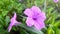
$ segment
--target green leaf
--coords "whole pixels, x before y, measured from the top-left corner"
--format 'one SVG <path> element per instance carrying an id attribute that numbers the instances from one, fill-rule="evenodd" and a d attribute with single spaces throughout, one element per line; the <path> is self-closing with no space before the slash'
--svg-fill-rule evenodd
<path id="1" fill-rule="evenodd" d="M 60 29 L 56 29 L 56 34 L 60 34 Z"/>
<path id="2" fill-rule="evenodd" d="M 55 31 L 51 28 L 53 27 L 49 27 L 47 30 L 47 34 L 55 34 Z"/>
<path id="3" fill-rule="evenodd" d="M 0 33 L 3 34 L 8 34 L 7 30 L 1 29 L 0 28 Z"/>
<path id="4" fill-rule="evenodd" d="M 3 10 L 2 15 L 5 16 L 7 15 L 8 11 Z"/>
<path id="5" fill-rule="evenodd" d="M 56 27 L 60 26 L 60 20 L 58 21 L 56 21 L 54 25 Z"/>
<path id="6" fill-rule="evenodd" d="M 5 23 L 7 26 L 10 21 L 10 17 L 8 16 L 6 16 L 5 22 L 7 23 Z"/>
<path id="7" fill-rule="evenodd" d="M 26 25 L 21 23 L 19 26 L 29 31 L 39 34 L 44 34 L 42 31 L 38 30 L 37 31 L 34 27 L 30 28 L 32 27 L 27 27 Z"/>

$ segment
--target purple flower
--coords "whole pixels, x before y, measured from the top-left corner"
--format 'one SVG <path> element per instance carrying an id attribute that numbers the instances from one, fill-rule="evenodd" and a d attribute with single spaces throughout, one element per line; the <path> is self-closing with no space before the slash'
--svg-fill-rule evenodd
<path id="1" fill-rule="evenodd" d="M 60 0 L 52 0 L 56 3 Z"/>
<path id="2" fill-rule="evenodd" d="M 40 7 L 34 6 L 31 7 L 33 8 L 27 8 L 24 12 L 24 14 L 28 16 L 26 22 L 27 26 L 31 27 L 32 26 L 36 27 L 36 29 L 40 30 L 45 27 L 44 21 L 46 18 L 45 13 L 44 12 L 40 12 L 42 11 L 38 8 Z"/>
<path id="3" fill-rule="evenodd" d="M 15 15 L 11 18 L 11 22 L 8 28 L 8 31 L 9 33 L 12 27 L 12 26 L 16 25 L 15 26 L 19 24 L 21 24 L 17 21 L 16 20 L 16 16 L 17 18 L 16 13 L 13 14 Z"/>

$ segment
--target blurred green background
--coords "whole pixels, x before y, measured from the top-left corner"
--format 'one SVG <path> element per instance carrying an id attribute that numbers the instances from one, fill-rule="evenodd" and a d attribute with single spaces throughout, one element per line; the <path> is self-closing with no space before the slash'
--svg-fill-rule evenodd
<path id="1" fill-rule="evenodd" d="M 52 0 L 0 0 L 0 34 L 60 34 L 60 0 L 59 1 L 58 3 L 54 3 L 54 1 Z M 26 21 L 25 17 L 21 17 L 24 16 L 24 14 L 23 13 L 26 8 L 29 8 L 33 6 L 37 6 L 41 8 L 41 10 L 45 12 L 46 13 L 46 17 L 45 24 L 46 27 L 40 31 L 37 31 L 32 28 L 27 27 L 25 24 L 25 19 Z M 9 33 L 7 30 L 7 29 L 10 23 L 10 19 L 12 18 L 14 12 L 16 12 L 18 17 L 17 16 L 17 21 L 22 22 L 22 25 L 17 26 L 13 26 L 13 27 Z M 21 15 L 22 15 L 23 16 L 21 16 Z"/>

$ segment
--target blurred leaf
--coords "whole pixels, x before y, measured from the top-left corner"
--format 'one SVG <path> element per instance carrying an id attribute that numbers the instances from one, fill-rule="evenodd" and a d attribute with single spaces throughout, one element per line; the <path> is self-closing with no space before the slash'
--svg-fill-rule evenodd
<path id="1" fill-rule="evenodd" d="M 2 14 L 4 16 L 6 16 L 8 12 L 9 11 L 3 11 Z"/>
<path id="2" fill-rule="evenodd" d="M 52 13 L 52 10 L 55 8 L 49 7 L 48 8 L 46 11 L 47 13 L 46 17 L 47 15 L 47 19 Z"/>
<path id="3" fill-rule="evenodd" d="M 7 30 L 1 29 L 0 28 L 0 33 L 3 34 L 8 34 Z"/>
<path id="4" fill-rule="evenodd" d="M 56 34 L 60 34 L 60 29 L 56 29 Z"/>
<path id="5" fill-rule="evenodd" d="M 10 21 L 10 17 L 8 16 L 6 16 L 5 22 L 7 23 L 5 23 L 7 26 Z"/>
<path id="6" fill-rule="evenodd" d="M 49 27 L 47 31 L 47 34 L 55 34 L 55 31 L 51 28 L 53 27 Z"/>
<path id="7" fill-rule="evenodd" d="M 42 6 L 44 2 L 44 0 L 35 0 L 34 4 L 35 2 L 35 6 Z"/>
<path id="8" fill-rule="evenodd" d="M 60 26 L 60 21 L 56 21 L 54 25 L 56 27 Z"/>
<path id="9" fill-rule="evenodd" d="M 42 31 L 38 30 L 37 30 L 34 28 L 27 27 L 25 24 L 20 24 L 19 26 L 29 31 L 39 34 L 44 34 Z"/>

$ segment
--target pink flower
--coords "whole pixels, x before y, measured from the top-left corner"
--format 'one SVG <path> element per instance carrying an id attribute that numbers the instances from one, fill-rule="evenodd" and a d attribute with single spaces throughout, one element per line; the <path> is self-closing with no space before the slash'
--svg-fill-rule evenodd
<path id="1" fill-rule="evenodd" d="M 56 3 L 60 0 L 52 0 Z"/>
<path id="2" fill-rule="evenodd" d="M 46 17 L 44 12 L 40 12 L 42 11 L 38 8 L 40 7 L 34 6 L 30 7 L 32 8 L 27 8 L 24 12 L 24 14 L 28 16 L 26 22 L 27 26 L 32 27 L 30 26 L 34 26 L 36 29 L 40 30 L 45 27 L 44 21 L 46 18 Z"/>
<path id="3" fill-rule="evenodd" d="M 8 28 L 8 31 L 9 33 L 12 28 L 12 26 L 14 26 L 15 24 L 15 26 L 19 24 L 21 24 L 17 21 L 16 20 L 16 16 L 17 18 L 16 13 L 13 14 L 15 15 L 11 18 L 11 22 Z"/>

